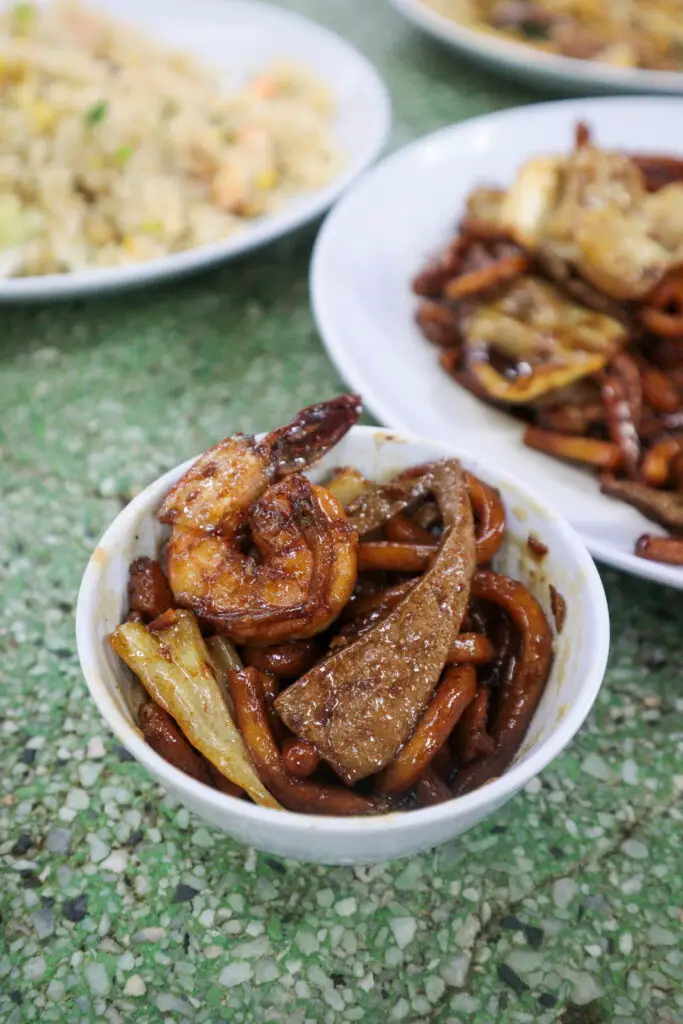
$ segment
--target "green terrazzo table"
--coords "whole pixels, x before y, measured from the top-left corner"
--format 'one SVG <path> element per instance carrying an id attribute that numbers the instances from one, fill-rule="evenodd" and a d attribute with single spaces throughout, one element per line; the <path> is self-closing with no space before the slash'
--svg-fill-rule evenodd
<path id="1" fill-rule="evenodd" d="M 317 340 L 307 302 L 306 272 L 313 234 L 309 232 L 244 262 L 166 289 L 86 304 L 0 313 L 0 390 L 3 511 L 0 526 L 3 615 L 0 621 L 0 734 L 2 738 L 0 817 L 0 1021 L 221 1022 L 315 1024 L 359 1021 L 603 1024 L 672 1024 L 683 1021 L 683 885 L 679 872 L 683 762 L 683 690 L 678 689 L 682 611 L 678 595 L 607 571 L 604 576 L 613 617 L 614 645 L 606 684 L 586 727 L 568 752 L 499 814 L 462 839 L 408 861 L 356 870 L 300 866 L 253 853 L 203 825 L 161 791 L 110 736 L 90 701 L 76 659 L 72 620 L 78 583 L 90 549 L 128 498 L 160 473 L 229 432 L 283 423 L 294 409 L 339 390 L 340 383 Z M 288 3 L 344 32 L 375 59 L 391 88 L 395 106 L 394 145 L 460 118 L 533 98 L 504 83 L 487 78 L 414 36 L 377 0 L 300 0 Z"/>

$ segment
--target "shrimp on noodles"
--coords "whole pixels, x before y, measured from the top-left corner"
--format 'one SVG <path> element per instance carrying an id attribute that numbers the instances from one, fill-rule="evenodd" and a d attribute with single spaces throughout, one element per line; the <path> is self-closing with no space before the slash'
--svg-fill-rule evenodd
<path id="1" fill-rule="evenodd" d="M 291 423 L 268 434 L 260 441 L 240 433 L 227 438 L 200 457 L 168 494 L 158 518 L 173 527 L 166 554 L 168 579 L 176 601 L 239 643 L 266 645 L 310 637 L 324 630 L 339 614 L 351 596 L 357 577 L 357 536 L 337 499 L 324 488 L 314 485 L 300 472 L 332 449 L 358 419 L 361 404 L 356 396 L 347 395 L 302 410 Z"/>

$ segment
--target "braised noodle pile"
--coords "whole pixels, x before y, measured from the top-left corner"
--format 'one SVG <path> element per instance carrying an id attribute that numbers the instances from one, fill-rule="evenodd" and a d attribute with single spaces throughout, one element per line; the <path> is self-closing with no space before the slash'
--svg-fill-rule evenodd
<path id="1" fill-rule="evenodd" d="M 523 439 L 529 447 L 597 470 L 604 494 L 629 503 L 670 532 L 671 536 L 643 535 L 636 544 L 637 556 L 683 566 L 683 160 L 666 156 L 634 156 L 597 149 L 584 125 L 578 126 L 575 149 L 567 156 L 538 156 L 522 166 L 510 189 L 480 188 L 471 193 L 454 241 L 412 283 L 422 300 L 416 315 L 421 332 L 441 349 L 441 365 L 460 384 L 480 398 L 514 413 L 527 423 Z"/>
<path id="2" fill-rule="evenodd" d="M 678 0 L 533 0 L 424 0 L 425 4 L 442 15 L 472 27 L 549 53 L 582 60 L 595 60 L 617 67 L 677 71 L 683 69 L 683 2 Z"/>
<path id="3" fill-rule="evenodd" d="M 110 636 L 111 645 L 142 683 L 136 703 L 137 721 L 147 742 L 173 765 L 207 785 L 266 806 L 313 814 L 364 815 L 433 805 L 469 791 L 502 773 L 518 751 L 552 669 L 553 636 L 540 604 L 522 584 L 493 570 L 490 564 L 505 539 L 505 511 L 498 492 L 449 459 L 410 469 L 387 483 L 375 484 L 353 468 L 338 468 L 324 486 L 313 485 L 302 472 L 337 443 L 357 419 L 361 408 L 356 396 L 343 396 L 301 411 L 293 422 L 260 440 L 234 434 L 203 455 L 169 493 L 158 515 L 172 530 L 161 560 L 138 558 L 129 569 L 130 615 Z M 563 599 L 551 587 L 550 600 L 558 632 L 565 614 Z M 529 556 L 540 562 L 548 549 L 530 536 Z"/>

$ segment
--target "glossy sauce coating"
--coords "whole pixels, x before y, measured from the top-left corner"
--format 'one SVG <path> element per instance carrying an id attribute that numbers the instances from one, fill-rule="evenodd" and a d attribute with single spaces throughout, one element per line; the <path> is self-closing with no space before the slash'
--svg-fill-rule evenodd
<path id="1" fill-rule="evenodd" d="M 451 737 L 451 748 L 457 759 L 459 765 L 466 765 L 478 758 L 491 756 L 495 748 L 495 741 L 488 731 L 488 720 L 491 691 L 487 686 L 479 686 L 473 700 L 464 711 L 460 719 L 456 724 Z"/>
<path id="2" fill-rule="evenodd" d="M 617 445 L 612 442 L 571 435 L 565 435 L 528 426 L 524 434 L 524 442 L 527 446 L 564 459 L 585 463 L 599 468 L 615 469 L 621 464 L 621 453 Z"/>
<path id="3" fill-rule="evenodd" d="M 637 540 L 635 552 L 637 556 L 646 559 L 673 565 L 683 565 L 683 537 L 663 537 L 645 534 Z"/>
<path id="4" fill-rule="evenodd" d="M 152 620 L 161 615 L 173 606 L 173 595 L 162 569 L 158 562 L 147 557 L 139 557 L 132 562 L 129 568 L 129 576 L 128 589 L 130 611 L 139 615 L 145 620 Z"/>
<path id="5" fill-rule="evenodd" d="M 492 642 L 486 635 L 475 633 L 461 633 L 454 641 L 446 659 L 449 664 L 485 664 L 493 660 L 495 652 Z"/>
<path id="6" fill-rule="evenodd" d="M 218 789 L 232 796 L 239 796 L 243 794 L 242 790 L 223 776 L 200 754 L 191 746 L 175 722 L 167 712 L 152 700 L 140 706 L 139 715 L 139 724 L 146 742 L 162 757 L 172 765 L 198 781 Z"/>
<path id="7" fill-rule="evenodd" d="M 439 679 L 468 604 L 471 577 L 475 563 L 473 519 L 462 470 L 454 459 L 434 464 L 429 489 L 436 495 L 444 520 L 444 534 L 431 566 L 405 597 L 382 620 L 348 646 L 333 654 L 278 697 L 275 708 L 294 733 L 310 740 L 348 784 L 381 770 L 410 736 Z"/>
<path id="8" fill-rule="evenodd" d="M 537 561 L 541 561 L 548 553 L 548 547 L 543 543 L 533 534 L 529 534 L 527 541 L 527 547 Z"/>
<path id="9" fill-rule="evenodd" d="M 419 545 L 412 543 L 381 542 L 364 542 L 358 546 L 358 571 L 423 572 L 428 566 L 434 554 L 434 545 Z"/>
<path id="10" fill-rule="evenodd" d="M 511 280 L 519 276 L 527 270 L 530 264 L 528 257 L 520 254 L 510 256 L 479 270 L 474 270 L 469 273 L 454 278 L 447 283 L 444 290 L 446 297 L 451 301 L 459 299 L 491 289 L 506 281 Z"/>
<path id="11" fill-rule="evenodd" d="M 612 441 L 617 447 L 621 456 L 621 467 L 632 479 L 637 476 L 640 457 L 640 447 L 639 428 L 642 411 L 642 389 L 639 370 L 633 360 L 624 353 L 619 353 L 611 362 L 609 372 L 605 373 L 601 387 L 608 431 Z"/>
<path id="12" fill-rule="evenodd" d="M 645 402 L 658 412 L 667 413 L 675 413 L 680 407 L 680 397 L 676 388 L 663 371 L 651 366 L 643 366 L 641 370 L 641 381 Z"/>
<path id="13" fill-rule="evenodd" d="M 266 785 L 285 807 L 297 812 L 344 816 L 353 815 L 363 815 L 389 809 L 387 803 L 379 798 L 367 797 L 340 786 L 327 786 L 305 779 L 295 779 L 289 775 L 269 727 L 261 687 L 261 675 L 256 668 L 246 668 L 242 672 L 229 674 L 229 685 L 239 727 L 252 759 Z"/>
<path id="14" fill-rule="evenodd" d="M 556 629 L 558 636 L 563 628 L 567 612 L 567 606 L 564 597 L 559 593 L 555 587 L 551 584 L 550 586 L 551 608 Z"/>
<path id="15" fill-rule="evenodd" d="M 412 735 L 390 764 L 374 778 L 375 792 L 395 795 L 404 792 L 413 787 L 447 740 L 457 721 L 474 698 L 476 690 L 476 673 L 471 664 L 447 668 L 428 706 L 421 717 Z"/>
<path id="16" fill-rule="evenodd" d="M 269 673 L 283 680 L 289 680 L 298 678 L 311 668 L 319 658 L 320 652 L 319 645 L 313 640 L 299 640 L 280 645 L 265 647 L 243 647 L 241 653 L 245 665 L 255 667 L 264 672 Z"/>
<path id="17" fill-rule="evenodd" d="M 345 395 L 301 411 L 291 423 L 270 433 L 261 441 L 238 434 L 225 439 L 199 458 L 168 494 L 158 517 L 173 528 L 167 548 L 167 572 L 176 603 L 190 610 L 239 643 L 265 645 L 309 637 L 325 629 L 343 609 L 356 583 L 356 536 L 339 502 L 326 489 L 316 486 L 300 473 L 339 441 L 358 418 L 361 404 L 356 396 Z M 257 557 L 241 549 L 246 526 Z"/>
<path id="18" fill-rule="evenodd" d="M 414 792 L 421 806 L 425 807 L 431 806 L 445 802 L 452 798 L 452 794 L 447 784 L 434 769 L 428 767 L 417 781 L 414 787 Z"/>
<path id="19" fill-rule="evenodd" d="M 636 481 L 617 479 L 605 474 L 601 481 L 602 492 L 610 496 L 621 499 L 634 506 L 648 518 L 663 525 L 674 533 L 683 533 L 683 493 L 655 489 Z"/>
<path id="20" fill-rule="evenodd" d="M 382 526 L 419 498 L 424 497 L 428 490 L 428 479 L 422 474 L 406 479 L 398 478 L 386 484 L 378 485 L 360 496 L 348 506 L 346 510 L 349 522 L 361 538 Z"/>
<path id="21" fill-rule="evenodd" d="M 328 437 L 330 424 L 324 403 L 310 431 L 306 414 L 259 442 L 235 435 L 204 456 L 169 495 L 162 514 L 173 526 L 171 553 L 207 543 L 234 557 L 249 576 L 249 558 L 263 572 L 256 589 L 276 584 L 267 601 L 253 602 L 254 593 L 237 588 L 235 641 L 220 631 L 204 642 L 200 634 L 218 623 L 178 608 L 158 564 L 151 562 L 176 607 L 161 612 L 148 627 L 142 623 L 167 602 L 148 600 L 115 650 L 138 674 L 150 693 L 174 694 L 168 708 L 192 743 L 162 709 L 148 712 L 147 737 L 173 762 L 208 785 L 243 796 L 199 751 L 229 773 L 251 771 L 259 802 L 311 814 L 368 815 L 449 800 L 454 770 L 456 794 L 503 771 L 520 745 L 548 675 L 550 658 L 544 664 L 535 601 L 524 586 L 487 570 L 504 539 L 505 511 L 499 493 L 449 459 L 410 468 L 390 483 L 378 485 L 349 468 L 337 472 L 338 497 L 298 474 L 313 458 L 309 443 Z M 356 581 L 330 620 L 338 551 L 320 531 L 319 511 L 339 520 L 365 575 Z M 306 591 L 318 636 L 297 636 L 301 607 L 289 600 L 304 578 L 298 571 L 312 556 L 316 580 Z M 232 725 L 230 764 L 213 742 L 226 740 Z M 341 434 L 349 412 L 343 402 L 333 416 Z M 206 575 L 213 599 L 225 576 Z M 136 564 L 137 581 L 148 581 L 155 570 Z M 332 766 L 348 786 L 328 784 Z M 227 645 L 227 663 L 214 657 L 216 645 Z M 213 674 L 215 678 L 208 709 L 201 704 Z M 199 564 L 190 557 L 181 570 L 191 574 Z M 158 658 L 154 666 L 138 664 L 149 653 Z M 281 605 L 272 599 L 280 586 L 285 597 Z M 367 786 L 347 788 L 366 778 Z M 354 528 L 364 533 L 359 546 Z"/>
<path id="22" fill-rule="evenodd" d="M 498 492 L 470 473 L 466 473 L 465 477 L 469 496 L 476 519 L 475 531 L 476 535 L 476 559 L 478 564 L 488 563 L 500 549 L 503 542 L 505 531 L 505 511 Z"/>
<path id="23" fill-rule="evenodd" d="M 146 742 L 161 756 L 180 771 L 208 785 L 210 780 L 206 761 L 189 743 L 177 725 L 168 713 L 153 701 L 149 701 L 141 705 L 139 712 L 139 724 Z"/>
<path id="24" fill-rule="evenodd" d="M 314 746 L 308 741 L 299 739 L 295 737 L 287 737 L 282 744 L 281 753 L 285 767 L 289 774 L 297 778 L 306 778 L 311 776 L 317 769 L 321 763 L 321 759 Z"/>
<path id="25" fill-rule="evenodd" d="M 447 374 L 479 399 L 503 409 L 524 423 L 524 444 L 541 452 L 610 473 L 618 485 L 632 483 L 649 486 L 653 494 L 612 490 L 612 496 L 635 505 L 675 535 L 683 530 L 683 511 L 669 495 L 683 491 L 683 455 L 675 450 L 676 436 L 683 431 L 683 269 L 680 250 L 682 237 L 677 211 L 683 192 L 683 161 L 675 157 L 631 154 L 599 148 L 580 124 L 573 150 L 564 157 L 538 155 L 525 164 L 510 188 L 476 187 L 469 195 L 456 232 L 444 250 L 413 281 L 413 291 L 420 296 L 415 319 L 423 335 L 438 348 L 438 357 Z M 501 19 L 547 27 L 533 0 L 499 0 L 494 6 Z M 678 556 L 676 545 L 639 545 L 639 555 L 656 560 L 657 549 L 669 564 Z"/>
<path id="26" fill-rule="evenodd" d="M 378 590 L 371 593 L 355 595 L 347 605 L 341 617 L 341 621 L 351 621 L 361 616 L 376 612 L 383 612 L 393 607 L 403 599 L 414 585 L 415 581 L 411 580 L 406 582 Z"/>
<path id="27" fill-rule="evenodd" d="M 640 312 L 643 323 L 655 334 L 674 339 L 683 339 L 683 274 L 680 269 L 659 283 L 648 299 L 648 305 Z"/>
<path id="28" fill-rule="evenodd" d="M 438 545 L 438 539 L 416 523 L 406 515 L 402 513 L 398 513 L 387 522 L 385 532 L 388 540 L 393 542 L 432 546 Z"/>
<path id="29" fill-rule="evenodd" d="M 640 474 L 644 482 L 651 487 L 664 487 L 669 481 L 674 460 L 683 450 L 683 439 L 667 437 L 661 440 L 650 447 L 643 457 L 640 469 Z"/>
<path id="30" fill-rule="evenodd" d="M 513 622 L 520 635 L 520 650 L 509 674 L 502 682 L 490 728 L 496 747 L 492 756 L 475 762 L 457 773 L 455 784 L 456 796 L 471 791 L 504 769 L 519 748 L 541 697 L 552 663 L 552 638 L 546 618 L 539 604 L 526 588 L 514 580 L 493 572 L 479 570 L 475 574 L 472 585 L 473 597 L 490 601 L 500 605 Z"/>

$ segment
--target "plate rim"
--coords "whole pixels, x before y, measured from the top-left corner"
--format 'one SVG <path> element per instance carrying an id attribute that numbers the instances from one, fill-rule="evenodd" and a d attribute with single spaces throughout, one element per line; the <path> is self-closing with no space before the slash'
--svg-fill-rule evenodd
<path id="1" fill-rule="evenodd" d="M 658 92 L 664 94 L 683 93 L 683 73 L 639 68 L 620 68 L 603 62 L 583 60 L 543 52 L 515 41 L 487 34 L 454 19 L 449 18 L 429 8 L 420 0 L 388 0 L 394 9 L 416 27 L 439 41 L 473 57 L 494 64 L 498 62 L 527 78 L 554 79 L 576 87 L 629 90 L 647 93 Z"/>
<path id="2" fill-rule="evenodd" d="M 203 271 L 245 255 L 292 233 L 322 217 L 355 180 L 377 161 L 386 147 L 393 120 L 391 95 L 384 79 L 373 62 L 348 39 L 314 19 L 261 0 L 220 0 L 224 18 L 229 19 L 230 8 L 256 11 L 258 17 L 285 20 L 302 31 L 314 34 L 339 48 L 363 76 L 365 88 L 370 89 L 373 112 L 374 132 L 364 151 L 353 157 L 326 186 L 296 197 L 273 214 L 247 225 L 243 231 L 224 239 L 153 259 L 120 267 L 89 268 L 57 274 L 0 278 L 0 305 L 67 300 L 147 287 Z"/>
<path id="3" fill-rule="evenodd" d="M 625 103 L 645 106 L 656 104 L 682 106 L 683 100 L 672 96 L 616 96 L 583 99 L 575 98 L 532 103 L 476 116 L 444 127 L 413 140 L 386 156 L 362 175 L 328 214 L 315 241 L 309 269 L 309 299 L 318 334 L 330 359 L 343 380 L 362 396 L 364 404 L 385 427 L 405 433 L 420 433 L 386 402 L 364 378 L 355 361 L 347 358 L 343 330 L 337 326 L 327 307 L 326 263 L 335 249 L 338 226 L 362 189 L 393 164 L 401 162 L 416 151 L 425 150 L 443 138 L 490 120 L 513 120 L 530 111 L 538 111 L 540 115 L 549 108 L 583 105 L 608 107 Z M 624 553 L 585 532 L 557 509 L 551 499 L 547 502 L 572 525 L 591 554 L 599 561 L 616 569 L 657 584 L 683 590 L 683 569 L 638 558 L 635 554 Z M 481 457 L 464 442 L 458 446 L 476 457 Z"/>

